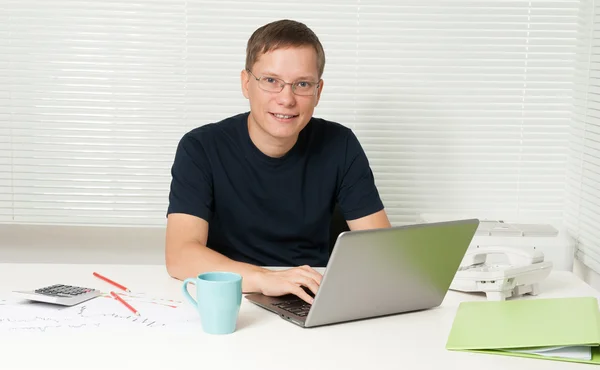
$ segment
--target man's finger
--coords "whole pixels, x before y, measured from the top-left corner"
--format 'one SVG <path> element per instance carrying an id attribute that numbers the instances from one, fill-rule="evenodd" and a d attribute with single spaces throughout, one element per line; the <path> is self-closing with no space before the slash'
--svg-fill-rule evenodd
<path id="1" fill-rule="evenodd" d="M 306 287 L 311 290 L 313 294 L 316 295 L 318 290 L 319 286 L 313 279 L 309 277 L 299 276 L 297 280 L 296 281 L 297 284 L 300 284 Z"/>
<path id="2" fill-rule="evenodd" d="M 301 266 L 300 269 L 302 275 L 308 277 L 312 279 L 319 285 L 321 284 L 322 276 L 320 273 L 313 269 L 307 266 Z"/>
<path id="3" fill-rule="evenodd" d="M 300 287 L 301 286 L 293 285 L 293 289 L 292 287 L 290 294 L 291 293 L 297 296 L 306 302 L 310 304 L 314 303 L 313 302 L 313 298 L 304 291 L 305 290 Z"/>
<path id="4" fill-rule="evenodd" d="M 302 265 L 298 267 L 306 271 L 315 273 L 320 275 L 320 273 L 313 268 L 308 265 Z"/>

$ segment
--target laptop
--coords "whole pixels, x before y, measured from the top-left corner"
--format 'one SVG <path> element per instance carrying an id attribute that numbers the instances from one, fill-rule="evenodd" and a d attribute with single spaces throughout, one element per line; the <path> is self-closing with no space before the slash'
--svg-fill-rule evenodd
<path id="1" fill-rule="evenodd" d="M 312 305 L 291 294 L 273 298 L 257 293 L 248 294 L 244 297 L 251 302 L 278 315 L 285 320 L 305 328 L 334 324 L 429 309 L 441 304 L 479 225 L 479 220 L 475 219 L 460 220 L 398 226 L 390 228 L 343 232 L 338 236 L 318 290 Z"/>

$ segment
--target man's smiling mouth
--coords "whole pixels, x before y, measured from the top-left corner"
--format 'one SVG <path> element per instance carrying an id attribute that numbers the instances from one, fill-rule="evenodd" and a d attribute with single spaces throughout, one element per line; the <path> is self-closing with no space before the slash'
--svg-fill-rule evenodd
<path id="1" fill-rule="evenodd" d="M 281 114 L 277 113 L 269 113 L 272 115 L 276 118 L 281 119 L 290 119 L 298 117 L 298 115 Z"/>

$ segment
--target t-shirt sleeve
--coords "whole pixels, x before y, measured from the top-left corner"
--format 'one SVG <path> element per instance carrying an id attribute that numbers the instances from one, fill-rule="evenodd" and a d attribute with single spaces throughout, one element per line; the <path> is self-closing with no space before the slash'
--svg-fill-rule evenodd
<path id="1" fill-rule="evenodd" d="M 204 147 L 199 141 L 188 133 L 182 137 L 178 145 L 171 171 L 172 178 L 169 195 L 169 204 L 167 214 L 176 213 L 183 213 L 199 217 L 209 222 L 213 212 L 213 185 L 211 167 Z"/>
<path id="2" fill-rule="evenodd" d="M 337 200 L 341 210 L 346 220 L 351 220 L 360 218 L 375 213 L 385 208 L 376 187 L 374 177 L 367 157 L 363 149 L 354 133 L 350 131 L 347 137 L 345 151 L 345 162 L 342 168 L 342 174 L 337 196 Z"/>

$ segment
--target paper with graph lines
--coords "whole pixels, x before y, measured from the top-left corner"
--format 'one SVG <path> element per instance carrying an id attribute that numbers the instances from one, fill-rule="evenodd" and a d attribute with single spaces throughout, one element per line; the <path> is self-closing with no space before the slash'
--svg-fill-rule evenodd
<path id="1" fill-rule="evenodd" d="M 142 294 L 130 294 L 119 294 L 139 312 L 140 316 L 135 315 L 119 302 L 106 294 L 96 298 L 72 307 L 68 307 L 43 303 L 0 298 L 0 332 L 24 333 L 29 332 L 43 332 L 104 329 L 111 329 L 166 328 L 179 325 L 192 324 L 199 320 L 196 312 L 189 306 L 177 301 L 155 298 Z"/>

